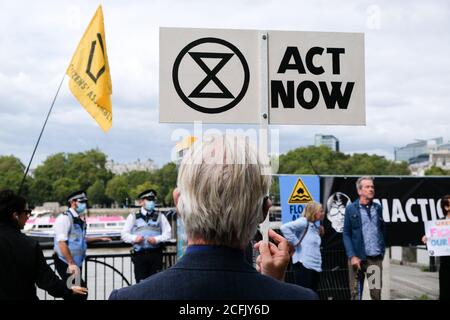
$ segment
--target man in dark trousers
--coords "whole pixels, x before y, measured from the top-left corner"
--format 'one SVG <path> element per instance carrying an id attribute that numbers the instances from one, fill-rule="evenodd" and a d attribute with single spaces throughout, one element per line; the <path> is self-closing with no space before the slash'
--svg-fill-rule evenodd
<path id="1" fill-rule="evenodd" d="M 162 270 L 162 249 L 161 244 L 171 238 L 171 227 L 166 217 L 161 212 L 156 209 L 157 192 L 152 189 L 144 191 L 138 195 L 141 207 L 139 211 L 132 213 L 128 216 L 122 231 L 122 240 L 127 243 L 133 244 L 132 259 L 134 267 L 136 283 Z"/>
<path id="2" fill-rule="evenodd" d="M 77 286 L 73 286 L 69 289 L 63 281 L 59 279 L 48 265 L 45 259 L 42 251 L 37 241 L 31 239 L 21 232 L 31 212 L 26 207 L 26 200 L 22 197 L 17 195 L 11 190 L 2 190 L 0 193 L 0 300 L 37 300 L 36 291 L 36 286 L 47 291 L 51 296 L 58 297 L 68 298 L 74 295 L 86 295 L 88 289 Z"/>
<path id="3" fill-rule="evenodd" d="M 375 193 L 374 183 L 372 177 L 365 176 L 359 178 L 356 183 L 359 199 L 354 202 L 346 208 L 345 215 L 343 235 L 343 240 L 347 256 L 349 260 L 349 283 L 352 300 L 361 300 L 362 296 L 362 290 L 365 276 L 367 275 L 369 282 L 370 295 L 373 300 L 381 300 L 382 271 L 382 264 L 385 252 L 384 224 L 381 205 L 373 201 Z"/>

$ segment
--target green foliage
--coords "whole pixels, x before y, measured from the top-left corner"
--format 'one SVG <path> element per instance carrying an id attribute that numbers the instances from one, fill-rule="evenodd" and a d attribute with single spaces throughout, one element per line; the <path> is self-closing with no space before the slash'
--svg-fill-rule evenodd
<path id="1" fill-rule="evenodd" d="M 156 185 L 149 181 L 147 181 L 143 183 L 139 185 L 138 185 L 132 189 L 131 188 L 130 195 L 132 199 L 137 199 L 138 195 L 144 191 L 150 189 L 154 189 L 157 193 L 159 196 L 159 186 Z"/>
<path id="2" fill-rule="evenodd" d="M 388 160 L 381 156 L 376 155 L 360 154 L 346 155 L 340 152 L 335 152 L 325 146 L 316 147 L 312 146 L 304 148 L 298 148 L 280 156 L 280 160 L 279 173 L 292 174 L 349 175 L 409 175 L 410 173 L 406 163 L 397 163 Z"/>
<path id="3" fill-rule="evenodd" d="M 17 157 L 11 156 L 0 156 L 0 190 L 5 188 L 11 189 L 16 192 L 18 191 L 19 187 L 24 175 L 25 167 Z M 32 183 L 31 178 L 27 178 L 26 183 L 23 194 L 27 193 L 28 186 Z"/>
<path id="4" fill-rule="evenodd" d="M 111 180 L 109 180 L 106 186 L 106 190 L 105 193 L 108 197 L 112 199 L 121 205 L 126 204 L 128 198 L 128 202 L 130 201 L 129 188 L 126 176 L 122 175 L 116 175 L 118 176 L 114 176 Z"/>
<path id="5" fill-rule="evenodd" d="M 450 170 L 446 170 L 439 167 L 433 166 L 432 167 L 426 170 L 425 173 L 426 176 L 445 176 L 450 175 Z"/>
<path id="6" fill-rule="evenodd" d="M 159 170 L 155 171 L 154 176 L 154 183 L 159 186 L 159 190 L 157 190 L 158 194 L 159 203 L 164 206 L 173 206 L 173 201 L 172 192 L 176 186 L 177 180 L 177 168 L 175 163 L 171 162 L 166 164 Z"/>
<path id="7" fill-rule="evenodd" d="M 76 180 L 67 177 L 63 177 L 53 182 L 52 186 L 53 194 L 53 199 L 61 204 L 66 204 L 66 200 L 68 195 L 73 192 L 80 189 L 80 186 Z"/>
<path id="8" fill-rule="evenodd" d="M 89 202 L 92 204 L 100 205 L 103 207 L 104 205 L 108 205 L 112 202 L 111 201 L 106 195 L 105 190 L 106 192 L 105 184 L 102 180 L 98 180 L 86 190 L 89 198 Z"/>
<path id="9" fill-rule="evenodd" d="M 79 189 L 86 190 L 98 181 L 104 184 L 112 178 L 113 174 L 105 168 L 107 156 L 99 150 L 90 150 L 85 152 L 64 154 L 66 153 L 58 153 L 50 156 L 39 166 L 34 170 L 34 180 L 31 187 L 31 194 L 30 199 L 34 202 L 40 204 L 47 201 L 57 201 L 61 202 L 68 194 Z M 90 202 L 94 204 L 97 202 Z"/>

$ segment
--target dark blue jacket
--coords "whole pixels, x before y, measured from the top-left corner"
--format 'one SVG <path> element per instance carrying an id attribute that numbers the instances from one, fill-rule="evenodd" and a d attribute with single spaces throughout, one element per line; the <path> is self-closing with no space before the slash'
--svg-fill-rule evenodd
<path id="1" fill-rule="evenodd" d="M 361 216 L 359 208 L 359 201 L 358 199 L 346 208 L 345 213 L 344 227 L 343 234 L 343 240 L 347 256 L 349 258 L 356 256 L 362 260 L 366 259 L 365 247 L 362 232 L 362 225 Z M 384 258 L 385 248 L 385 239 L 384 241 L 385 226 L 382 214 L 382 207 L 378 203 L 372 202 L 375 208 L 380 222 L 378 225 L 380 237 L 380 245 L 382 249 L 382 255 Z"/>
<path id="2" fill-rule="evenodd" d="M 170 300 L 183 300 L 187 299 L 216 300 L 232 299 L 237 300 L 251 299 L 255 300 L 272 299 L 295 300 L 306 299 L 310 300 L 317 299 L 317 295 L 311 290 L 292 284 L 284 283 L 259 273 L 249 264 L 244 260 L 244 251 L 223 247 L 214 247 L 209 250 L 194 251 L 186 253 L 174 266 L 162 272 L 156 274 L 133 286 L 113 291 L 110 296 L 109 300 L 142 300 L 147 299 Z"/>

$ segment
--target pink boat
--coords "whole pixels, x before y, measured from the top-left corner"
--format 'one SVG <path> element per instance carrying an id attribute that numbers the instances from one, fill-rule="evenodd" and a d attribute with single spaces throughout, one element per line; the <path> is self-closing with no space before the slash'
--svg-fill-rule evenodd
<path id="1" fill-rule="evenodd" d="M 24 233 L 33 238 L 41 242 L 48 242 L 53 241 L 54 233 L 53 226 L 56 220 L 56 215 L 47 211 L 43 211 L 37 212 L 33 211 L 24 228 Z M 87 235 L 93 237 L 109 237 L 115 240 L 120 240 L 120 234 L 126 220 L 121 216 L 97 216 L 95 217 L 87 217 L 86 221 L 87 223 Z"/>

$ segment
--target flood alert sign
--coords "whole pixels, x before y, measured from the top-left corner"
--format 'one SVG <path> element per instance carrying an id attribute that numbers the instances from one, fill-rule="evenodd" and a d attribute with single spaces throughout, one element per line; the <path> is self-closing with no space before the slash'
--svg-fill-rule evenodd
<path id="1" fill-rule="evenodd" d="M 307 203 L 313 201 L 320 202 L 320 180 L 319 176 L 313 175 L 288 175 L 279 177 L 280 195 L 282 214 L 282 224 L 295 220 L 301 216 Z"/>
<path id="2" fill-rule="evenodd" d="M 284 31 L 270 31 L 268 51 L 269 61 L 269 115 L 271 124 L 324 124 L 347 125 L 365 125 L 365 87 L 364 48 L 364 33 L 348 33 Z"/>

